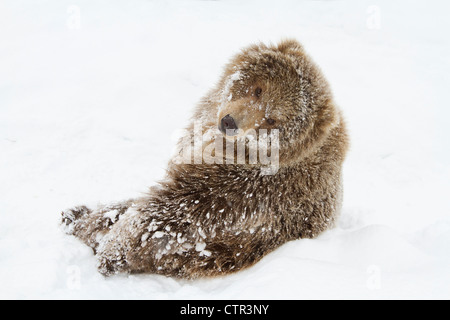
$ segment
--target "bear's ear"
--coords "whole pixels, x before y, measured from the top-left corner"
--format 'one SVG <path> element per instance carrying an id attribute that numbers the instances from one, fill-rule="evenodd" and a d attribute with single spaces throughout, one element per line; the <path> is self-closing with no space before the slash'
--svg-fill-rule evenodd
<path id="1" fill-rule="evenodd" d="M 287 54 L 302 54 L 303 52 L 303 46 L 297 41 L 293 39 L 288 39 L 281 41 L 278 45 L 277 49 L 281 52 Z"/>

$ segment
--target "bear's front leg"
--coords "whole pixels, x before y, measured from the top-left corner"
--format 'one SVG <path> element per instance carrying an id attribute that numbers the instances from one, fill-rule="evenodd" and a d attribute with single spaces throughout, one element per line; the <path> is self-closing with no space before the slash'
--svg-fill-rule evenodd
<path id="1" fill-rule="evenodd" d="M 75 236 L 94 249 L 96 249 L 100 240 L 111 228 L 128 209 L 134 202 L 134 200 L 128 200 L 128 201 L 116 203 L 104 206 L 100 206 L 94 210 L 90 209 L 85 206 L 79 206 L 62 211 L 61 225 L 66 233 Z"/>
<path id="2" fill-rule="evenodd" d="M 140 246 L 145 233 L 148 232 L 147 227 L 151 219 L 149 216 L 142 213 L 135 207 L 131 207 L 119 219 L 101 239 L 98 244 L 96 254 L 98 261 L 98 268 L 99 272 L 105 275 L 110 275 L 122 272 L 136 272 L 143 271 L 131 265 L 130 266 L 128 257 L 129 253 L 135 250 Z M 145 257 L 142 257 L 142 261 L 145 261 Z"/>

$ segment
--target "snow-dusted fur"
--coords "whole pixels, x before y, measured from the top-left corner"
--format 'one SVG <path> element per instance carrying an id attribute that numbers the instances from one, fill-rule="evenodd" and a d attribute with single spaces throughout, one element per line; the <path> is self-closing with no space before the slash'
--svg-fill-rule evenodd
<path id="1" fill-rule="evenodd" d="M 274 174 L 263 174 L 262 164 L 184 164 L 174 160 L 169 163 L 165 180 L 151 189 L 147 196 L 91 210 L 83 205 L 63 212 L 62 223 L 67 233 L 74 235 L 93 248 L 98 259 L 100 272 L 107 275 L 123 272 L 146 272 L 186 278 L 193 278 L 222 275 L 249 267 L 271 251 L 290 240 L 314 237 L 333 225 L 340 210 L 342 193 L 341 168 L 348 145 L 344 122 L 333 100 L 327 82 L 297 41 L 289 40 L 276 45 L 253 45 L 244 49 L 231 60 L 217 86 L 204 97 L 197 108 L 188 129 L 189 135 L 196 121 L 200 121 L 204 130 L 218 133 L 217 126 L 225 115 L 232 114 L 241 129 L 279 129 L 279 170 Z M 180 142 L 180 153 L 187 146 Z"/>

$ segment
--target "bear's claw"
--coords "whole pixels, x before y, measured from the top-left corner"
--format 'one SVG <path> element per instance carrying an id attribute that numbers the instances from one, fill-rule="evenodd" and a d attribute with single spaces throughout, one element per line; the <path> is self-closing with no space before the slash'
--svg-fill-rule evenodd
<path id="1" fill-rule="evenodd" d="M 61 224 L 64 230 L 67 234 L 73 234 L 75 222 L 80 219 L 83 215 L 90 213 L 91 210 L 89 209 L 85 206 L 78 206 L 73 208 L 65 210 L 61 212 L 62 217 L 61 220 Z"/>

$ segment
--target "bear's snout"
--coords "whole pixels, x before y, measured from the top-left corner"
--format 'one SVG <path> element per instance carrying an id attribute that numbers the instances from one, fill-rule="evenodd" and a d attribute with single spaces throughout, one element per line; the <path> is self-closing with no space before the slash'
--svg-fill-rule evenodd
<path id="1" fill-rule="evenodd" d="M 238 127 L 234 119 L 228 113 L 226 116 L 222 118 L 220 122 L 219 129 L 222 133 L 230 136 L 234 136 L 238 134 Z"/>

